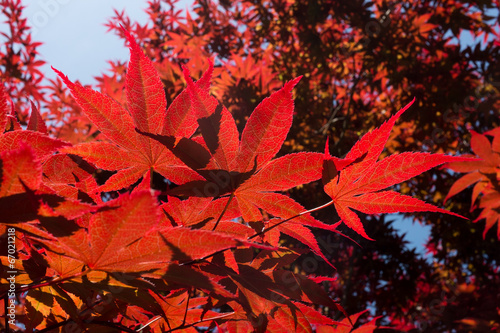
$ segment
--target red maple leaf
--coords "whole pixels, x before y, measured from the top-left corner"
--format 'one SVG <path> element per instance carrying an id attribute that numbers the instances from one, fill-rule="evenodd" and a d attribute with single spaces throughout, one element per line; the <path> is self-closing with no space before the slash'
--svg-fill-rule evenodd
<path id="1" fill-rule="evenodd" d="M 481 160 L 473 162 L 454 162 L 445 166 L 456 172 L 468 173 L 454 183 L 444 201 L 462 191 L 471 185 L 475 184 L 472 193 L 471 210 L 475 209 L 475 202 L 479 199 L 479 207 L 483 209 L 474 223 L 482 219 L 486 219 L 486 223 L 482 238 L 485 238 L 486 234 L 495 224 L 499 224 L 497 231 L 497 238 L 500 239 L 500 192 L 498 186 L 498 182 L 500 171 L 500 130 L 496 129 L 486 133 L 493 136 L 492 142 L 483 134 L 471 131 L 471 147 L 473 151 Z"/>
<path id="2" fill-rule="evenodd" d="M 275 191 L 283 191 L 320 179 L 322 172 L 323 157 L 321 153 L 305 152 L 286 155 L 277 159 L 273 159 L 280 149 L 291 126 L 294 108 L 291 89 L 299 82 L 300 78 L 287 82 L 284 87 L 262 101 L 250 116 L 241 136 L 240 140 L 234 119 L 226 108 L 219 104 L 215 98 L 211 96 L 192 81 L 186 68 L 185 74 L 191 99 L 191 104 L 197 116 L 201 137 L 179 139 L 175 137 L 137 131 L 159 141 L 167 147 L 189 167 L 205 179 L 191 182 L 171 190 L 170 194 L 217 198 L 213 203 L 219 206 L 223 201 L 232 210 L 237 209 L 245 222 L 257 222 L 263 220 L 262 210 L 274 216 L 284 219 L 296 218 L 287 225 L 282 223 L 278 230 L 291 236 L 306 244 L 318 255 L 326 260 L 310 230 L 303 225 L 335 231 L 335 226 L 322 223 L 308 214 L 299 215 L 306 209 L 291 198 Z M 217 221 L 214 230 L 223 216 L 214 216 Z"/>
<path id="3" fill-rule="evenodd" d="M 42 162 L 51 157 L 54 152 L 63 147 L 69 145 L 69 143 L 47 136 L 47 129 L 39 112 L 35 105 L 31 102 L 32 108 L 32 112 L 28 123 L 27 130 L 22 130 L 20 125 L 15 116 L 15 111 L 11 102 L 4 90 L 3 85 L 0 84 L 0 152 L 6 152 L 11 150 L 15 150 L 24 145 L 28 145 L 34 152 L 34 158 L 38 158 Z"/>
<path id="4" fill-rule="evenodd" d="M 197 128 L 190 125 L 192 119 L 189 101 L 185 93 L 178 96 L 167 110 L 165 94 L 161 80 L 152 63 L 143 53 L 130 34 L 125 31 L 130 46 L 131 56 L 126 78 L 127 105 L 126 109 L 110 97 L 71 81 L 59 71 L 54 69 L 71 91 L 74 97 L 87 116 L 109 141 L 105 141 L 86 143 L 64 149 L 60 152 L 79 155 L 103 170 L 119 171 L 100 187 L 100 191 L 109 191 L 121 189 L 134 183 L 142 177 L 144 182 L 148 181 L 153 170 L 177 184 L 200 178 L 197 174 L 188 168 L 166 148 L 157 142 L 136 132 L 133 128 L 159 133 L 174 135 L 190 135 Z M 212 66 L 197 83 L 201 89 L 208 90 L 208 84 L 212 71 Z"/>
<path id="5" fill-rule="evenodd" d="M 121 195 L 118 199 L 108 202 L 100 207 L 101 209 L 92 215 L 87 229 L 80 228 L 67 235 L 61 235 L 56 243 L 49 241 L 45 242 L 49 249 L 57 253 L 62 253 L 83 263 L 90 269 L 111 272 L 119 271 L 124 272 L 141 272 L 165 269 L 167 263 L 185 262 L 205 257 L 218 251 L 241 245 L 259 246 L 238 237 L 223 234 L 206 230 L 193 230 L 186 228 L 159 227 L 159 208 L 155 197 L 151 195 L 149 191 L 138 191 L 131 194 Z"/>
<path id="6" fill-rule="evenodd" d="M 323 179 L 325 192 L 330 196 L 341 219 L 346 225 L 367 239 L 371 239 L 366 233 L 358 216 L 352 209 L 368 214 L 373 214 L 403 212 L 420 212 L 427 211 L 444 213 L 461 217 L 462 216 L 434 206 L 409 196 L 403 195 L 393 191 L 381 191 L 391 186 L 407 180 L 438 165 L 454 161 L 470 161 L 470 158 L 456 157 L 439 154 L 419 153 L 408 152 L 389 156 L 381 160 L 377 161 L 388 139 L 390 132 L 396 121 L 401 115 L 405 111 L 412 105 L 413 100 L 380 127 L 366 134 L 357 142 L 346 156 L 345 160 L 353 160 L 358 161 L 349 165 L 334 176 Z M 325 159 L 331 158 L 327 153 Z"/>
<path id="7" fill-rule="evenodd" d="M 1 173 L 0 182 L 0 197 L 3 197 L 24 192 L 24 187 L 27 186 L 32 189 L 36 189 L 39 187 L 42 180 L 42 169 L 39 161 L 36 157 L 34 150 L 29 146 L 23 143 L 22 142 L 18 149 L 0 152 L 0 169 Z"/>
<path id="8" fill-rule="evenodd" d="M 94 209 L 91 205 L 69 198 L 64 198 L 55 194 L 43 184 L 42 171 L 42 157 L 47 151 L 56 150 L 61 141 L 51 139 L 37 132 L 25 131 L 12 131 L 0 137 L 0 212 L 1 210 L 0 222 L 7 223 L 15 223 L 32 221 L 45 216 L 63 216 L 67 218 L 75 218 Z M 30 139 L 37 139 L 38 147 L 29 145 Z M 23 228 L 28 225 L 22 225 L 18 228 Z M 19 141 L 16 139 L 24 139 Z M 12 148 L 18 146 L 20 148 Z"/>

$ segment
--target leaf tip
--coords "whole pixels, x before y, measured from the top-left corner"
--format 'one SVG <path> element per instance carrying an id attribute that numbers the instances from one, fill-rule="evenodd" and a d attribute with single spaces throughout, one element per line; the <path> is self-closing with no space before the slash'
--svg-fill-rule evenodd
<path id="1" fill-rule="evenodd" d="M 324 157 L 327 158 L 331 157 L 331 156 L 329 152 L 329 138 L 328 135 L 326 139 L 325 150 Z"/>
<path id="2" fill-rule="evenodd" d="M 51 69 L 59 76 L 65 75 L 63 73 L 52 66 L 51 65 Z"/>
<path id="3" fill-rule="evenodd" d="M 130 32 L 121 25 L 120 26 L 120 27 L 125 36 L 126 39 L 129 45 L 130 50 L 134 53 L 140 51 L 141 51 L 140 48 L 135 39 Z M 143 52 L 139 53 L 142 54 L 142 53 Z"/>
<path id="4" fill-rule="evenodd" d="M 476 136 L 480 135 L 480 134 L 471 128 L 468 128 L 468 129 L 472 136 Z"/>
<path id="5" fill-rule="evenodd" d="M 284 85 L 285 90 L 291 92 L 291 91 L 298 83 L 302 78 L 304 76 L 302 75 L 285 83 L 285 87 Z"/>
<path id="6" fill-rule="evenodd" d="M 189 70 L 186 66 L 182 65 L 183 74 L 184 78 L 189 86 L 195 85 L 194 84 L 194 82 L 190 75 L 190 71 Z"/>
<path id="7" fill-rule="evenodd" d="M 52 66 L 51 67 L 51 68 L 62 80 L 68 87 L 71 87 L 73 84 L 74 83 L 70 81 L 67 75 L 66 75 Z"/>
<path id="8" fill-rule="evenodd" d="M 370 241 L 375 241 L 375 239 L 373 239 L 367 235 L 365 231 L 363 229 L 363 232 L 359 234 L 362 236 L 366 239 Z"/>
<path id="9" fill-rule="evenodd" d="M 394 117 L 396 121 L 407 109 L 408 109 L 413 105 L 416 100 L 415 96 L 409 103 L 399 110 L 395 116 Z"/>

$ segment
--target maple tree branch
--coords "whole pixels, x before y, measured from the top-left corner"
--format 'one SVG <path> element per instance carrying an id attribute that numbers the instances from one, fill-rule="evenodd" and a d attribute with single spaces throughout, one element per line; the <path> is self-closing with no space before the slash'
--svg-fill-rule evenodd
<path id="1" fill-rule="evenodd" d="M 326 135 L 328 130 L 332 124 L 338 121 L 342 120 L 343 117 L 337 118 L 336 116 L 339 111 L 343 108 L 344 104 L 343 102 L 339 102 L 339 103 L 335 108 L 333 105 L 335 101 L 336 100 L 332 101 L 332 106 L 330 108 L 330 117 L 328 121 L 319 129 L 315 130 L 315 134 L 322 133 L 322 135 Z"/>
<path id="2" fill-rule="evenodd" d="M 262 231 L 251 236 L 247 239 L 249 240 L 262 235 L 280 225 L 293 219 L 312 212 L 317 211 L 326 207 L 329 206 L 335 202 L 333 200 L 323 205 L 317 207 L 310 210 L 305 211 L 284 220 L 266 229 L 262 230 Z"/>
<path id="3" fill-rule="evenodd" d="M 234 196 L 234 192 L 232 192 L 224 208 L 215 224 L 212 230 L 213 232 L 216 229 L 224 214 L 227 210 L 230 203 Z"/>

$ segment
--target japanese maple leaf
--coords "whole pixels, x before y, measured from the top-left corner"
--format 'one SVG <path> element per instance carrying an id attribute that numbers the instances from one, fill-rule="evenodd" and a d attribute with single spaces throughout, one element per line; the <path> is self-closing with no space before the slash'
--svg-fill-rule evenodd
<path id="1" fill-rule="evenodd" d="M 37 150 L 24 142 L 19 142 L 19 148 L 10 150 L 0 151 L 0 210 L 2 213 L 0 217 L 0 222 L 9 223 L 16 223 L 32 221 L 45 216 L 64 216 L 68 218 L 75 218 L 93 210 L 93 206 L 83 203 L 78 200 L 72 200 L 55 194 L 44 186 L 42 180 L 42 169 L 41 160 L 37 155 Z M 27 131 L 16 131 L 8 133 L 23 132 L 29 132 Z"/>
<path id="2" fill-rule="evenodd" d="M 159 227 L 159 208 L 155 197 L 148 191 L 138 191 L 122 195 L 118 198 L 103 205 L 100 210 L 93 214 L 86 229 L 80 228 L 67 235 L 58 236 L 58 242 L 49 241 L 44 242 L 50 250 L 57 253 L 62 253 L 83 263 L 91 270 L 113 272 L 143 272 L 164 269 L 168 263 L 184 262 L 202 258 L 218 251 L 241 245 L 260 246 L 242 239 L 232 236 L 206 230 L 192 230 L 188 228 Z"/>
<path id="3" fill-rule="evenodd" d="M 486 133 L 493 136 L 493 143 L 483 134 L 471 131 L 471 147 L 473 151 L 481 160 L 470 162 L 455 162 L 447 164 L 446 167 L 456 172 L 468 173 L 454 183 L 445 199 L 445 203 L 451 197 L 462 191 L 466 188 L 474 184 L 471 202 L 471 210 L 474 210 L 474 204 L 481 193 L 482 195 L 479 201 L 479 207 L 483 209 L 475 222 L 482 219 L 486 219 L 486 223 L 482 238 L 485 238 L 487 231 L 500 221 L 500 193 L 496 185 L 500 171 L 500 133 L 499 129 Z M 497 238 L 500 239 L 500 224 L 497 231 Z"/>
<path id="4" fill-rule="evenodd" d="M 358 163 L 353 163 L 332 177 L 323 178 L 325 191 L 332 199 L 341 220 L 349 227 L 367 239 L 371 239 L 366 233 L 358 216 L 352 209 L 368 214 L 404 212 L 420 212 L 424 211 L 439 212 L 461 217 L 462 216 L 434 206 L 409 196 L 403 195 L 393 191 L 381 191 L 391 186 L 409 179 L 441 164 L 454 161 L 470 161 L 470 158 L 455 157 L 439 154 L 419 153 L 407 152 L 399 154 L 394 154 L 381 160 L 377 161 L 388 139 L 391 130 L 398 118 L 413 104 L 414 99 L 380 127 L 366 134 L 357 142 L 346 156 L 348 160 L 356 160 Z M 331 158 L 326 152 L 325 159 Z"/>
<path id="5" fill-rule="evenodd" d="M 35 154 L 34 150 L 26 144 L 22 143 L 18 149 L 0 152 L 0 197 L 4 197 L 8 195 L 23 193 L 24 191 L 24 186 L 28 186 L 33 189 L 37 189 L 40 185 L 42 180 L 42 170 L 41 165 Z"/>
<path id="6" fill-rule="evenodd" d="M 284 87 L 262 101 L 249 117 L 240 139 L 234 119 L 227 109 L 218 103 L 216 99 L 195 84 L 189 77 L 189 72 L 185 69 L 185 76 L 191 98 L 191 104 L 197 117 L 201 136 L 193 139 L 183 138 L 179 140 L 175 137 L 148 133 L 138 129 L 140 133 L 156 139 L 167 147 L 189 167 L 202 176 L 204 180 L 193 181 L 174 189 L 170 194 L 181 194 L 191 196 L 220 198 L 213 202 L 220 206 L 222 201 L 233 209 L 236 207 L 245 221 L 254 222 L 263 220 L 262 210 L 276 217 L 287 219 L 294 217 L 293 226 L 281 226 L 280 231 L 298 239 L 306 244 L 317 254 L 325 259 L 311 231 L 301 225 L 311 226 L 335 231 L 335 226 L 327 225 L 306 214 L 297 216 L 306 210 L 291 198 L 275 191 L 284 191 L 303 184 L 318 180 L 322 174 L 323 155 L 319 153 L 307 152 L 286 155 L 277 159 L 273 159 L 280 149 L 292 124 L 294 106 L 292 96 L 292 89 L 299 82 L 300 77 L 286 83 Z"/>
<path id="7" fill-rule="evenodd" d="M 42 216 L 54 216 L 63 215 L 67 217 L 76 217 L 91 209 L 88 205 L 82 203 L 77 200 L 67 200 L 47 190 L 42 181 L 42 165 L 46 165 L 48 160 L 54 157 L 54 152 L 61 148 L 69 145 L 69 143 L 46 136 L 47 129 L 39 112 L 35 105 L 31 102 L 32 110 L 28 125 L 27 130 L 7 128 L 7 132 L 3 133 L 6 125 L 10 123 L 8 111 L 10 100 L 3 90 L 3 85 L 0 85 L 0 209 L 2 213 L 0 221 L 14 223 L 30 221 Z"/>
<path id="8" fill-rule="evenodd" d="M 78 155 L 102 169 L 118 172 L 108 179 L 104 185 L 100 187 L 100 191 L 118 190 L 134 183 L 143 176 L 143 183 L 148 181 L 153 170 L 159 173 L 176 184 L 182 184 L 189 180 L 200 179 L 198 175 L 187 167 L 167 149 L 156 141 L 137 133 L 134 128 L 149 132 L 168 134 L 173 136 L 184 135 L 191 135 L 194 131 L 189 98 L 186 93 L 178 95 L 167 111 L 166 99 L 161 80 L 152 63 L 143 53 L 130 34 L 125 31 L 130 47 L 131 55 L 126 77 L 127 110 L 110 97 L 71 81 L 59 71 L 54 69 L 71 91 L 72 94 L 87 116 L 109 141 L 85 143 L 61 150 L 61 152 Z M 208 90 L 212 66 L 196 84 L 200 89 Z"/>
<path id="9" fill-rule="evenodd" d="M 61 148 L 69 145 L 69 143 L 47 136 L 47 129 L 39 112 L 35 105 L 31 102 L 32 108 L 32 112 L 28 123 L 27 130 L 22 130 L 20 125 L 12 114 L 15 113 L 10 99 L 5 92 L 2 84 L 0 84 L 0 152 L 4 152 L 17 149 L 23 144 L 27 144 L 34 150 L 35 156 L 44 162 L 53 155 L 54 152 Z"/>

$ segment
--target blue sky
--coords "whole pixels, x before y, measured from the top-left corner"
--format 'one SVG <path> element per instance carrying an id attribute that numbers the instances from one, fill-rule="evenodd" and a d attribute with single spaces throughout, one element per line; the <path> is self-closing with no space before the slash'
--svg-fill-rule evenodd
<path id="1" fill-rule="evenodd" d="M 128 49 L 118 37 L 111 33 L 106 33 L 107 28 L 103 25 L 113 14 L 113 9 L 121 10 L 125 9 L 132 21 L 137 21 L 143 24 L 147 21 L 147 16 L 144 11 L 147 5 L 147 1 L 128 0 L 25 0 L 25 15 L 33 28 L 33 38 L 44 43 L 39 49 L 42 57 L 47 63 L 44 70 L 49 78 L 55 78 L 55 73 L 49 68 L 52 66 L 62 71 L 72 80 L 78 80 L 84 84 L 95 84 L 93 77 L 108 69 L 107 60 L 128 60 Z M 398 215 L 394 215 L 389 217 L 396 220 L 394 225 L 399 231 L 407 233 L 406 238 L 410 243 L 410 247 L 416 247 L 420 254 L 424 252 L 424 244 L 430 232 L 430 227 L 414 223 L 411 218 L 401 219 Z M 178 4 L 181 9 L 189 8 L 192 4 L 192 0 L 181 0 Z"/>
<path id="2" fill-rule="evenodd" d="M 107 28 L 103 24 L 114 14 L 113 9 L 121 10 L 125 9 L 132 21 L 137 21 L 142 24 L 146 22 L 147 16 L 144 10 L 147 6 L 147 1 L 128 0 L 24 0 L 23 2 L 26 7 L 24 13 L 33 29 L 33 38 L 44 43 L 39 49 L 42 57 L 48 64 L 44 69 L 48 77 L 55 79 L 55 75 L 49 66 L 52 66 L 62 71 L 72 80 L 76 79 L 85 84 L 90 84 L 94 83 L 93 77 L 108 69 L 107 60 L 128 59 L 128 49 L 118 37 L 111 33 L 106 33 Z M 178 3 L 182 9 L 190 5 L 192 1 L 182 0 Z"/>

